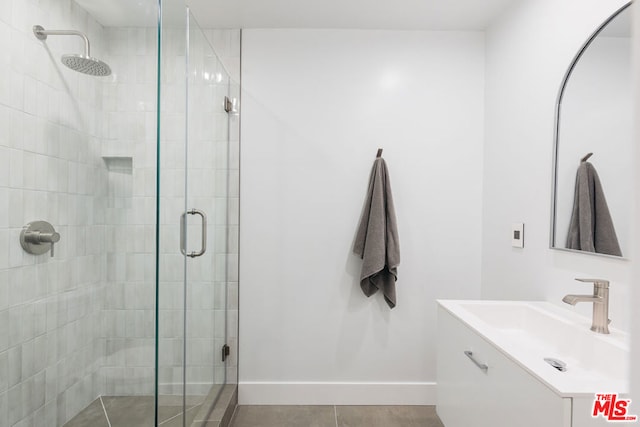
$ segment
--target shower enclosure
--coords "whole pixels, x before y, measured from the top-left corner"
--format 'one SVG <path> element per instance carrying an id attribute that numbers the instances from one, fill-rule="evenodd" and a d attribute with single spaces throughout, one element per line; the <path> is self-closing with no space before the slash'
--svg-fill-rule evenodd
<path id="1" fill-rule="evenodd" d="M 233 66 L 239 61 L 239 31 L 202 30 L 182 0 L 145 1 L 47 0 L 9 3 L 12 7 L 0 9 L 0 40 L 12 40 L 8 55 L 0 61 L 0 207 L 0 425 L 91 426 L 184 426 L 213 417 L 211 409 L 226 384 L 236 383 L 238 184 L 238 80 L 231 78 L 220 58 Z M 83 75 L 63 66 L 59 58 L 72 56 L 89 67 L 88 39 L 91 43 L 91 53 L 109 65 L 111 76 Z M 25 225 L 51 223 L 52 230 L 37 235 Z M 28 254 L 20 244 L 26 231 L 37 250 Z M 112 14 L 114 7 L 137 8 L 134 13 Z M 42 25 L 50 37 L 38 37 L 35 26 Z M 67 55 L 81 51 L 86 41 L 85 55 Z M 84 37 L 51 37 L 64 34 Z"/>

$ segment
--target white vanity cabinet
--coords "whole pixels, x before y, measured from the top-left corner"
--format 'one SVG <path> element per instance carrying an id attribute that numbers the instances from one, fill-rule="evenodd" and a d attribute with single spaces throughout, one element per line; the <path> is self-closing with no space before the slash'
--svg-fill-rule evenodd
<path id="1" fill-rule="evenodd" d="M 439 305 L 438 312 L 437 391 L 437 413 L 446 427 L 571 427 L 571 398 L 562 398 L 524 369 L 511 360 L 490 343 Z M 465 352 L 472 352 L 471 359 Z M 487 369 L 483 370 L 481 365 L 486 365 Z"/>

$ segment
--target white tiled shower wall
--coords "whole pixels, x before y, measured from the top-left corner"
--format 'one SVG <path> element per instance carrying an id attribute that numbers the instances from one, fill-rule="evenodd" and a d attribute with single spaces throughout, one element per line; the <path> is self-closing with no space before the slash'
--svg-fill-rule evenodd
<path id="1" fill-rule="evenodd" d="M 97 372 L 105 349 L 99 339 L 103 302 L 106 296 L 106 219 L 107 172 L 101 157 L 103 83 L 99 80 L 66 69 L 59 61 L 60 54 L 82 50 L 82 44 L 78 37 L 54 37 L 43 44 L 34 37 L 31 26 L 38 24 L 51 28 L 71 28 L 88 33 L 95 56 L 104 55 L 106 44 L 103 28 L 74 3 L 69 1 L 16 1 L 0 0 L 0 9 L 0 142 L 0 425 L 60 425 L 101 393 Z M 27 222 L 47 219 L 62 236 L 52 259 L 48 255 L 32 256 L 23 251 L 19 243 L 19 231 Z"/>
<path id="2" fill-rule="evenodd" d="M 153 376 L 154 311 L 155 131 L 156 29 L 105 29 L 72 1 L 0 0 L 0 48 L 9 54 L 0 55 L 0 271 L 0 425 L 61 425 L 101 394 L 152 394 Z M 232 349 L 227 378 L 233 382 L 236 377 L 237 274 L 238 126 L 232 126 L 232 140 L 229 151 L 229 227 L 227 254 L 219 254 L 219 262 L 228 267 L 230 321 L 228 327 Z M 79 52 L 82 47 L 78 37 L 52 37 L 44 44 L 35 39 L 30 29 L 35 23 L 54 29 L 68 28 L 88 32 L 93 54 L 110 64 L 115 74 L 107 78 L 94 78 L 70 71 L 58 61 L 62 53 Z M 18 236 L 23 225 L 38 218 L 50 221 L 62 235 L 54 257 L 27 255 L 18 244 Z M 239 31 L 210 31 L 206 32 L 237 81 L 239 66 Z M 131 167 L 123 158 L 132 158 Z"/>
<path id="3" fill-rule="evenodd" d="M 155 219 L 156 99 L 157 30 L 152 28 L 105 28 L 105 34 L 109 44 L 109 62 L 114 75 L 105 83 L 102 126 L 104 137 L 101 151 L 107 162 L 109 183 L 109 199 L 106 210 L 107 222 L 106 254 L 108 291 L 104 302 L 103 325 L 100 336 L 105 348 L 104 362 L 100 368 L 103 395 L 153 395 L 154 374 L 153 365 L 154 356 L 155 270 Z"/>

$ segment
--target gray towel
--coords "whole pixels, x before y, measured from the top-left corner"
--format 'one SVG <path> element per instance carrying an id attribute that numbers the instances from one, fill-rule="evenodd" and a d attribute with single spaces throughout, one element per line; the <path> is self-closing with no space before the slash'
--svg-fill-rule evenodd
<path id="1" fill-rule="evenodd" d="M 400 260 L 397 226 L 389 178 L 385 161 L 381 158 L 376 158 L 372 169 L 366 198 L 355 240 L 353 252 L 361 256 L 363 263 L 360 278 L 360 285 L 367 298 L 382 288 L 387 304 L 393 309 L 396 305 L 396 298 L 395 283 L 397 279 L 397 270 Z"/>
<path id="2" fill-rule="evenodd" d="M 594 166 L 590 163 L 585 161 L 580 164 L 576 178 L 574 202 L 567 240 L 566 248 L 612 255 L 622 256 L 613 223 L 599 178 Z"/>

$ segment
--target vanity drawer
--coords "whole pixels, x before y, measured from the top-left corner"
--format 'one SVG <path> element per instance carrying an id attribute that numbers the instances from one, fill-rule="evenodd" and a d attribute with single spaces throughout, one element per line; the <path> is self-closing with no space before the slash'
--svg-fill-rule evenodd
<path id="1" fill-rule="evenodd" d="M 438 312 L 437 389 L 437 412 L 446 427 L 511 427 L 515 425 L 522 427 L 571 427 L 571 399 L 558 397 L 554 392 L 500 352 L 494 346 L 441 307 Z"/>

